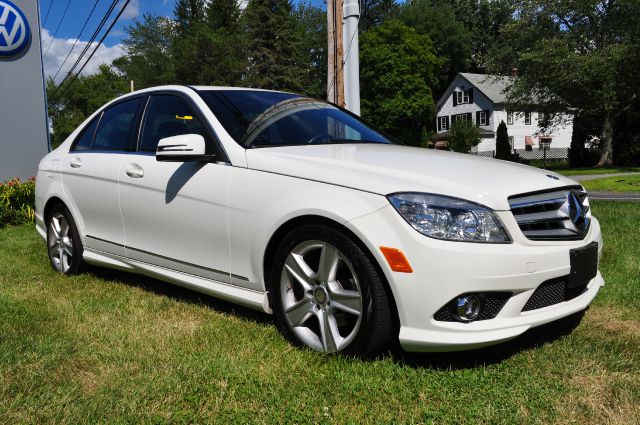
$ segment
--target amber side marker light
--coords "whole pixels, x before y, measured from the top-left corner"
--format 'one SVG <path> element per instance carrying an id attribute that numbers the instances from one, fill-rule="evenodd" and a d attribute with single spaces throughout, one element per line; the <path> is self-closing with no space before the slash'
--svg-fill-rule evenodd
<path id="1" fill-rule="evenodd" d="M 390 266 L 393 271 L 397 272 L 408 273 L 412 273 L 413 271 L 407 259 L 401 250 L 395 248 L 385 247 L 380 247 L 381 252 L 382 252 Z"/>

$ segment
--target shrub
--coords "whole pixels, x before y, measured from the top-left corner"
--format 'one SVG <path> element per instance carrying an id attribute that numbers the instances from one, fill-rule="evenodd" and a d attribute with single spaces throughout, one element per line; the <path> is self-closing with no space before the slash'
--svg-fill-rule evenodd
<path id="1" fill-rule="evenodd" d="M 459 120 L 454 122 L 449 132 L 448 146 L 452 151 L 463 153 L 468 153 L 472 147 L 478 145 L 480 142 L 480 136 L 479 129 L 469 121 L 463 121 Z"/>
<path id="2" fill-rule="evenodd" d="M 6 182 L 0 182 L 0 228 L 9 225 L 15 225 L 34 221 L 35 217 L 35 177 L 25 181 L 21 181 L 18 179 L 12 179 Z"/>
<path id="3" fill-rule="evenodd" d="M 507 127 L 503 120 L 501 121 L 498 127 L 496 137 L 496 153 L 495 158 L 498 159 L 508 160 L 512 160 L 511 147 L 509 141 L 509 137 Z"/>

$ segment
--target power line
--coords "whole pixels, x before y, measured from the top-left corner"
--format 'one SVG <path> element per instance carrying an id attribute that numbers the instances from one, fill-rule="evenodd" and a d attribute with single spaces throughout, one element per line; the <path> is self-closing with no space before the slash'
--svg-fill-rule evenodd
<path id="1" fill-rule="evenodd" d="M 45 15 L 45 18 L 43 22 L 42 27 L 44 27 L 46 23 L 53 4 L 55 0 L 51 0 L 51 1 L 48 7 L 47 11 Z"/>
<path id="2" fill-rule="evenodd" d="M 91 59 L 115 25 L 126 8 L 131 0 L 126 0 L 123 6 L 120 10 L 118 14 L 97 44 L 96 46 L 81 68 L 72 78 L 66 86 L 60 96 L 62 96 L 75 81 L 82 72 Z M 59 89 L 61 86 L 58 86 Z"/>
<path id="3" fill-rule="evenodd" d="M 43 58 L 45 58 L 50 48 L 54 41 L 67 13 L 71 0 L 68 0 L 61 19 L 48 46 L 43 56 Z"/>
<path id="4" fill-rule="evenodd" d="M 104 26 L 113 11 L 119 0 L 113 0 L 109 8 L 105 13 L 101 20 L 96 29 L 80 54 L 73 65 L 69 70 L 64 78 L 58 86 L 52 95 L 52 98 L 60 89 L 63 85 L 71 76 L 84 57 L 87 52 L 91 47 L 93 43 L 97 36 Z"/>
<path id="5" fill-rule="evenodd" d="M 60 66 L 52 79 L 55 81 L 55 79 L 58 75 L 67 61 L 83 33 L 98 4 L 101 0 L 96 0 L 90 12 L 83 25 L 70 50 Z"/>

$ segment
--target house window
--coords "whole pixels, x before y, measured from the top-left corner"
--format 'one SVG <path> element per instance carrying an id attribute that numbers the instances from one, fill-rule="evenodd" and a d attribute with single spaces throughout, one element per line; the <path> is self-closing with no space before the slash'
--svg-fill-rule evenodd
<path id="1" fill-rule="evenodd" d="M 543 127 L 547 127 L 549 124 L 550 115 L 548 114 L 543 111 L 539 111 L 538 114 L 538 126 Z"/>
<path id="2" fill-rule="evenodd" d="M 468 91 L 457 91 L 455 92 L 457 103 L 458 104 L 465 104 L 469 103 L 469 96 Z"/>
<path id="3" fill-rule="evenodd" d="M 459 114 L 453 115 L 453 120 L 454 122 L 459 121 L 470 121 L 471 114 L 470 113 L 466 113 L 464 114 Z"/>
<path id="4" fill-rule="evenodd" d="M 509 136 L 508 139 L 510 147 L 511 147 L 511 150 L 513 153 L 514 149 L 514 138 L 513 136 Z"/>
<path id="5" fill-rule="evenodd" d="M 524 113 L 525 117 L 525 125 L 531 125 L 531 113 L 532 112 L 528 111 Z"/>
<path id="6" fill-rule="evenodd" d="M 549 150 L 551 146 L 551 137 L 541 137 L 539 140 L 539 149 L 542 150 Z"/>
<path id="7" fill-rule="evenodd" d="M 443 131 L 448 130 L 448 117 L 446 116 L 440 116 L 442 117 L 438 117 L 438 125 L 439 131 Z"/>
<path id="8" fill-rule="evenodd" d="M 514 123 L 514 113 L 511 111 L 507 111 L 507 124 L 509 125 L 513 125 Z"/>
<path id="9" fill-rule="evenodd" d="M 486 126 L 489 124 L 488 121 L 488 111 L 479 111 L 478 116 L 478 125 L 482 126 Z"/>

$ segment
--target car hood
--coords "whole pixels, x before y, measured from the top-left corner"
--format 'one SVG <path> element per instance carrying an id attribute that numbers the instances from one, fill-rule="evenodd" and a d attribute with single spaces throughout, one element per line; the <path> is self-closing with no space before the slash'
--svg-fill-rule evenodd
<path id="1" fill-rule="evenodd" d="M 465 154 L 396 145 L 370 144 L 347 144 L 343 145 L 313 145 L 261 148 L 247 150 L 247 163 L 249 168 L 339 185 L 383 195 L 399 192 L 422 192 L 452 196 L 476 202 L 497 210 L 509 210 L 508 197 L 511 195 L 578 184 L 573 180 L 552 172 L 511 162 Z"/>

